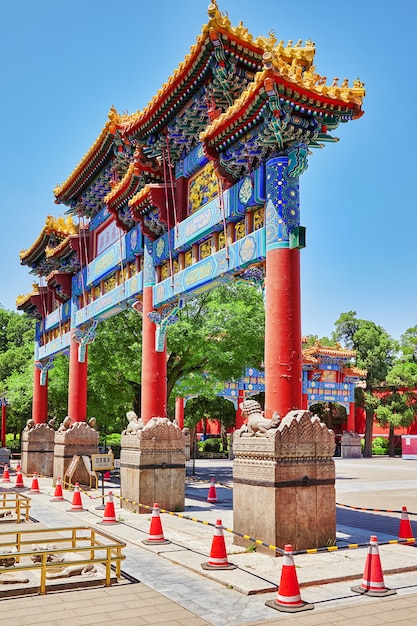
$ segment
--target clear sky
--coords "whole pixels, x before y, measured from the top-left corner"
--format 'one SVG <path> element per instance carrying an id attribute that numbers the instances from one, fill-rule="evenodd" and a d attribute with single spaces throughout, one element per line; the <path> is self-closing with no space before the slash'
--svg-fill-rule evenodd
<path id="1" fill-rule="evenodd" d="M 417 175 L 417 130 L 415 61 L 416 5 L 412 0 L 383 1 L 364 0 L 357 4 L 336 3 L 325 0 L 286 2 L 275 0 L 218 0 L 219 9 L 228 14 L 234 26 L 242 20 L 252 36 L 265 35 L 271 30 L 285 42 L 311 39 L 316 45 L 316 71 L 329 79 L 360 78 L 365 84 L 364 116 L 335 130 L 340 142 L 312 152 L 307 172 L 301 177 L 301 223 L 307 227 L 307 247 L 302 252 L 302 313 L 304 334 L 330 335 L 341 312 L 355 310 L 359 318 L 373 320 L 395 338 L 417 323 L 416 269 L 417 265 L 415 179 Z M 54 204 L 53 187 L 65 181 L 99 135 L 112 105 L 120 112 L 133 112 L 143 109 L 188 52 L 206 22 L 209 0 L 152 1 L 142 0 L 21 0 L 1 3 L 0 40 L 2 148 L 0 154 L 0 304 L 13 311 L 17 295 L 30 293 L 34 279 L 20 263 L 19 252 L 30 247 L 41 233 L 47 215 L 62 216 L 66 207 Z"/>

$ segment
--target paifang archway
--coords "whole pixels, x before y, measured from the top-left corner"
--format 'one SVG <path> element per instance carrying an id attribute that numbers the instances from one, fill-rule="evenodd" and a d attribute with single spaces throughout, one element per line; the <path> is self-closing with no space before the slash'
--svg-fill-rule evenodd
<path id="1" fill-rule="evenodd" d="M 18 308 L 38 318 L 35 349 L 33 420 L 38 424 L 46 422 L 48 372 L 55 356 L 69 350 L 70 365 L 68 413 L 73 423 L 86 422 L 88 342 L 93 341 L 96 324 L 130 305 L 143 314 L 142 420 L 146 424 L 154 416 L 166 416 L 166 360 L 165 329 L 185 299 L 235 277 L 250 279 L 254 268 L 264 276 L 266 288 L 265 369 L 265 417 L 300 407 L 302 373 L 300 295 L 300 250 L 305 246 L 305 230 L 300 224 L 299 179 L 313 150 L 337 139 L 332 134 L 339 124 L 361 117 L 364 91 L 361 81 L 327 84 L 314 67 L 315 45 L 311 42 L 284 45 L 273 36 L 253 38 L 243 26 L 234 27 L 213 2 L 208 9 L 209 19 L 188 55 L 143 111 L 123 116 L 112 107 L 101 134 L 65 182 L 54 190 L 56 204 L 66 205 L 67 218 L 48 217 L 44 228 L 31 248 L 21 253 L 21 260 L 40 280 L 31 293 L 18 299 Z"/>

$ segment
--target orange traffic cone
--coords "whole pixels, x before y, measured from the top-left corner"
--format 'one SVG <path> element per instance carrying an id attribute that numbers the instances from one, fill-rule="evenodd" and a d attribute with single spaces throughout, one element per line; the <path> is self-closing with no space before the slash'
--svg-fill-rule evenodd
<path id="1" fill-rule="evenodd" d="M 108 494 L 108 498 L 106 504 L 102 520 L 97 523 L 104 524 L 115 524 L 119 523 L 116 518 L 114 502 L 113 501 L 113 495 L 111 491 Z"/>
<path id="2" fill-rule="evenodd" d="M 3 473 L 2 480 L 1 482 L 5 483 L 9 483 L 11 482 L 10 478 L 9 469 L 7 463 L 6 465 L 5 463 Z"/>
<path id="3" fill-rule="evenodd" d="M 407 508 L 403 505 L 402 511 L 399 530 L 398 537 L 400 539 L 408 539 L 414 537 L 410 521 L 408 515 Z"/>
<path id="4" fill-rule="evenodd" d="M 171 543 L 170 541 L 165 539 L 164 536 L 160 516 L 159 505 L 158 503 L 154 503 L 153 507 L 149 534 L 147 540 L 143 540 L 142 543 L 151 545 L 152 544 L 156 544 Z"/>
<path id="5" fill-rule="evenodd" d="M 63 501 L 64 499 L 63 494 L 62 485 L 60 477 L 58 477 L 56 481 L 56 485 L 53 498 L 49 501 Z"/>
<path id="6" fill-rule="evenodd" d="M 207 502 L 214 502 L 212 503 L 218 502 L 217 496 L 214 476 L 212 476 L 207 498 Z"/>
<path id="7" fill-rule="evenodd" d="M 314 605 L 304 602 L 301 598 L 298 580 L 294 560 L 292 545 L 288 544 L 284 547 L 283 561 L 277 599 L 275 600 L 267 601 L 266 605 L 277 610 L 291 613 L 314 609 Z"/>
<path id="8" fill-rule="evenodd" d="M 22 488 L 25 486 L 23 480 L 22 474 L 20 469 L 21 468 L 17 469 L 16 480 L 15 487 L 18 488 Z"/>
<path id="9" fill-rule="evenodd" d="M 222 520 L 216 520 L 214 535 L 212 541 L 211 550 L 208 562 L 201 564 L 202 568 L 206 570 L 215 569 L 235 569 L 237 566 L 228 562 L 224 537 L 223 530 Z"/>
<path id="10" fill-rule="evenodd" d="M 68 511 L 72 512 L 76 512 L 85 511 L 85 510 L 82 505 L 81 494 L 80 495 L 79 483 L 76 483 L 74 487 L 74 493 L 72 503 L 72 507 Z"/>
<path id="11" fill-rule="evenodd" d="M 369 548 L 364 570 L 362 582 L 360 586 L 351 587 L 351 590 L 357 593 L 364 594 L 371 596 L 386 596 L 396 594 L 396 591 L 385 587 L 380 559 L 378 547 L 377 536 L 371 536 Z"/>
<path id="12" fill-rule="evenodd" d="M 31 486 L 30 493 L 40 493 L 40 490 L 38 480 L 38 476 L 36 472 L 34 472 Z"/>

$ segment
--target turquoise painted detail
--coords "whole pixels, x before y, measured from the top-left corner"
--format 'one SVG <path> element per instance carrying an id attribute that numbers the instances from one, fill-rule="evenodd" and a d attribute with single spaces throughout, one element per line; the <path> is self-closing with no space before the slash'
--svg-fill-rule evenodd
<path id="1" fill-rule="evenodd" d="M 230 280 L 238 271 L 256 262 L 264 260 L 266 255 L 265 240 L 265 229 L 262 228 L 235 242 L 228 247 L 228 259 L 225 248 L 174 275 L 174 283 L 170 277 L 153 286 L 153 300 L 155 308 L 159 308 L 172 300 L 191 294 L 196 295 Z"/>
<path id="2" fill-rule="evenodd" d="M 86 346 L 94 341 L 96 336 L 95 332 L 98 322 L 96 319 L 85 324 L 83 328 L 78 328 L 73 331 L 73 340 L 79 344 L 78 353 L 78 360 L 81 364 L 85 362 L 86 352 Z"/>
<path id="3" fill-rule="evenodd" d="M 40 370 L 40 386 L 45 386 L 46 384 L 46 379 L 48 371 L 53 368 L 53 360 L 52 358 L 48 358 L 47 362 L 45 363 L 41 361 L 36 361 L 35 364 L 34 364 L 36 368 Z"/>
<path id="4" fill-rule="evenodd" d="M 152 256 L 152 242 L 147 238 L 145 238 L 144 257 L 143 283 L 144 287 L 154 286 L 156 282 L 156 274 Z"/>
<path id="5" fill-rule="evenodd" d="M 173 229 L 175 233 L 174 246 L 177 250 L 184 246 L 189 247 L 194 243 L 213 232 L 218 225 L 218 230 L 222 229 L 223 217 L 218 197 L 216 197 L 206 204 L 196 212 L 178 224 L 178 228 Z M 229 205 L 229 192 L 227 191 L 223 194 L 224 200 L 224 206 L 225 214 L 227 214 Z"/>
<path id="6" fill-rule="evenodd" d="M 70 342 L 71 332 L 67 332 L 61 336 L 49 342 L 45 346 L 40 346 L 37 356 L 37 360 L 43 360 L 48 357 L 57 355 L 63 352 L 69 348 Z"/>
<path id="7" fill-rule="evenodd" d="M 119 268 L 123 260 L 126 256 L 126 242 L 124 237 L 120 242 L 116 242 L 94 259 L 87 267 L 87 283 L 89 286 L 98 284 L 108 276 L 114 273 L 115 268 Z"/>

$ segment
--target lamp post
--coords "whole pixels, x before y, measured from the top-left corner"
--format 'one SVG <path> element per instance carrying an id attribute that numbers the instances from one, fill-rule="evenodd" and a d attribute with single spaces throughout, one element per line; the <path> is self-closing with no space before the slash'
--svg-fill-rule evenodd
<path id="1" fill-rule="evenodd" d="M 0 396 L 0 405 L 2 409 L 1 422 L 1 445 L 4 449 L 6 446 L 6 408 L 9 403 L 9 400 L 4 396 Z"/>

